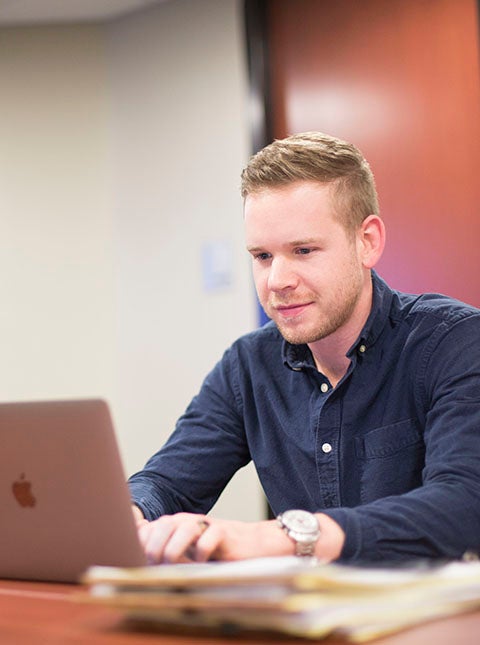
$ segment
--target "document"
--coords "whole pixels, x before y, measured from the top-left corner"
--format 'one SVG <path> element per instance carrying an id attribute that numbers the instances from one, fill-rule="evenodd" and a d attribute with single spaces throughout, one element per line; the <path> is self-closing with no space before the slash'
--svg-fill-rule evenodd
<path id="1" fill-rule="evenodd" d="M 233 632 L 264 631 L 318 639 L 334 633 L 354 642 L 364 642 L 418 623 L 480 607 L 480 562 L 454 562 L 435 567 L 373 568 L 326 564 L 294 557 L 275 557 L 225 563 L 162 565 L 139 568 L 92 567 L 83 578 L 88 601 L 112 605 L 123 609 L 129 617 L 149 623 L 156 628 L 176 626 Z"/>

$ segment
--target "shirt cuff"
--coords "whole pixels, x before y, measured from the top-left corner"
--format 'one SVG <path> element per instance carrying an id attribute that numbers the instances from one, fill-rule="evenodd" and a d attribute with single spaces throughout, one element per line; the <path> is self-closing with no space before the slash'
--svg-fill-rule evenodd
<path id="1" fill-rule="evenodd" d="M 150 495 L 145 495 L 144 487 L 139 483 L 129 483 L 129 485 L 132 502 L 135 505 L 141 510 L 146 520 L 151 521 L 157 519 L 160 515 L 164 514 L 164 510 L 161 506 L 158 500 L 152 500 Z"/>
<path id="2" fill-rule="evenodd" d="M 341 527 L 345 534 L 345 541 L 340 555 L 337 562 L 353 562 L 363 560 L 362 554 L 364 553 L 364 542 L 361 522 L 355 509 L 343 508 L 334 508 L 332 509 L 322 509 L 322 513 L 328 516 L 336 522 Z"/>

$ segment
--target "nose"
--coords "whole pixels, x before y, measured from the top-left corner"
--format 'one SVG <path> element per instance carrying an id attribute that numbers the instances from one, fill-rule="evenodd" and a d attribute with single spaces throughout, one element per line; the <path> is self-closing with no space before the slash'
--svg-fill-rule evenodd
<path id="1" fill-rule="evenodd" d="M 269 290 L 274 291 L 283 291 L 287 289 L 293 289 L 297 285 L 298 279 L 288 259 L 276 256 L 272 261 L 269 268 L 268 285 Z"/>

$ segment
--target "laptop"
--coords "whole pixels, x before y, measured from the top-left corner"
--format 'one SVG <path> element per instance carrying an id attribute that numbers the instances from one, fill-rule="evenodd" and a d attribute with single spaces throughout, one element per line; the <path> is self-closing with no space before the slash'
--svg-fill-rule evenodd
<path id="1" fill-rule="evenodd" d="M 0 404 L 0 578 L 68 582 L 76 582 L 90 565 L 105 565 L 125 567 L 146 565 L 146 561 L 139 541 L 131 507 L 131 503 L 108 405 L 103 400 L 71 400 L 65 401 L 21 402 Z"/>

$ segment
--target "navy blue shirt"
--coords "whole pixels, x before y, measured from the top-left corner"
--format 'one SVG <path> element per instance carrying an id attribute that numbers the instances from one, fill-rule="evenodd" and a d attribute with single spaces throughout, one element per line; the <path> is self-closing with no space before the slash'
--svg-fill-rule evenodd
<path id="1" fill-rule="evenodd" d="M 253 459 L 269 504 L 275 514 L 293 507 L 325 513 L 338 522 L 347 535 L 340 560 L 351 562 L 421 558 L 459 558 L 467 551 L 480 552 L 480 310 L 436 293 L 416 296 L 393 291 L 373 272 L 373 307 L 364 329 L 347 354 L 351 365 L 335 389 L 317 369 L 308 346 L 288 344 L 272 322 L 236 341 L 206 378 L 198 395 L 194 398 L 165 446 L 150 459 L 143 470 L 130 478 L 132 498 L 148 519 L 181 511 L 207 513 L 235 472 Z"/>

